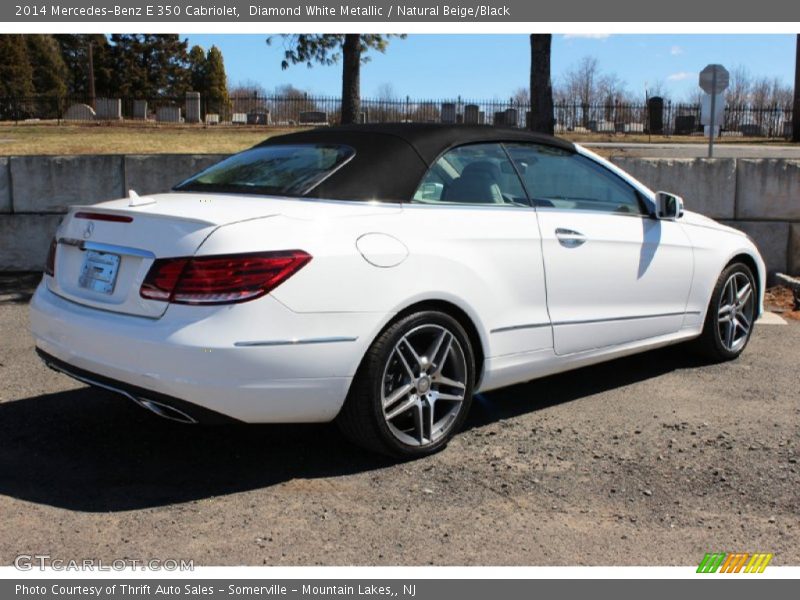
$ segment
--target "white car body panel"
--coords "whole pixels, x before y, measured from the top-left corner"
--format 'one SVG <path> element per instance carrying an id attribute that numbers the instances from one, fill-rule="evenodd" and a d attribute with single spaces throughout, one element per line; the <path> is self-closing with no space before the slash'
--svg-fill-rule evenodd
<path id="1" fill-rule="evenodd" d="M 483 358 L 478 390 L 488 390 L 695 337 L 701 332 L 711 292 L 721 271 L 735 256 L 746 255 L 756 267 L 760 284 L 759 313 L 765 285 L 765 267 L 754 245 L 744 234 L 690 212 L 674 221 L 635 216 L 526 207 L 401 204 L 294 199 L 222 194 L 176 193 L 151 196 L 155 202 L 130 207 L 127 199 L 71 209 L 56 234 L 59 239 L 83 240 L 87 221 L 73 217 L 81 209 L 133 216 L 135 225 L 97 221 L 91 240 L 146 251 L 153 255 L 123 255 L 116 290 L 108 297 L 76 286 L 82 250 L 68 244 L 59 244 L 55 277 L 45 276 L 31 303 L 31 329 L 38 348 L 67 365 L 143 389 L 174 397 L 246 422 L 327 422 L 338 414 L 364 354 L 381 331 L 399 313 L 422 302 L 458 309 L 475 329 L 477 353 Z M 175 305 L 141 298 L 138 290 L 154 258 L 227 254 L 302 249 L 314 258 L 303 269 L 265 296 L 242 304 L 214 306 Z M 636 188 L 652 204 L 653 192 L 611 164 L 579 146 L 577 151 L 608 167 Z M 557 227 L 581 232 L 586 243 L 569 249 L 558 242 Z"/>

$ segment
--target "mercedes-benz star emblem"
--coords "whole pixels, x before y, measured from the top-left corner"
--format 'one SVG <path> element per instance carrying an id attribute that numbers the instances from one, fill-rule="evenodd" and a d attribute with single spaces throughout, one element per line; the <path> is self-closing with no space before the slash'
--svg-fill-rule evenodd
<path id="1" fill-rule="evenodd" d="M 84 230 L 83 235 L 84 239 L 88 239 L 92 236 L 94 229 L 94 223 L 91 221 L 89 221 Z"/>

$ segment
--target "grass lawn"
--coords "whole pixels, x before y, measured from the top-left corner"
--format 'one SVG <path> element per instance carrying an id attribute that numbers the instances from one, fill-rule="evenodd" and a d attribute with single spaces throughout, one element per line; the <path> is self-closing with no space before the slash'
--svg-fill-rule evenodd
<path id="1" fill-rule="evenodd" d="M 68 125 L 26 124 L 0 124 L 0 155 L 8 156 L 19 155 L 122 154 L 179 153 L 231 153 L 245 149 L 271 136 L 287 132 L 286 129 L 249 126 L 184 126 L 107 124 Z"/>
<path id="2" fill-rule="evenodd" d="M 298 130 L 257 126 L 234 126 L 170 125 L 150 123 L 100 123 L 59 125 L 54 122 L 38 122 L 34 123 L 0 123 L 0 156 L 27 155 L 119 154 L 180 153 L 231 153 L 245 149 L 271 136 Z M 697 136 L 668 137 L 664 136 L 596 134 L 568 134 L 563 137 L 579 143 L 588 142 L 708 143 L 705 138 Z M 717 143 L 730 144 L 765 144 L 786 143 L 785 140 L 771 140 L 763 138 L 723 138 Z M 602 149 L 600 154 L 609 155 L 609 151 Z"/>

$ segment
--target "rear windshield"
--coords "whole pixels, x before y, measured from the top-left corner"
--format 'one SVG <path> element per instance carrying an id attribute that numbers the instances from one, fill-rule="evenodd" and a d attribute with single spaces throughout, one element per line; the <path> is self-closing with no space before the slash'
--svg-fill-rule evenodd
<path id="1" fill-rule="evenodd" d="M 272 145 L 256 147 L 230 157 L 177 185 L 174 189 L 181 191 L 201 191 L 231 193 L 268 194 L 291 196 L 303 196 L 355 155 L 355 151 L 351 147 L 343 145 L 311 144 L 296 145 Z"/>

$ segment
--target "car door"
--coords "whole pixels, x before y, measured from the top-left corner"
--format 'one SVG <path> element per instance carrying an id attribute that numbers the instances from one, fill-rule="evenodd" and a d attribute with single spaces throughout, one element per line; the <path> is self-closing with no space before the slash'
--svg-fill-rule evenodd
<path id="1" fill-rule="evenodd" d="M 405 229 L 415 232 L 416 241 L 410 241 L 413 256 L 422 258 L 428 272 L 437 256 L 458 258 L 448 267 L 439 271 L 437 278 L 446 290 L 456 293 L 479 314 L 488 335 L 487 357 L 515 357 L 506 376 L 513 381 L 519 381 L 518 372 L 526 366 L 524 354 L 538 351 L 549 352 L 552 347 L 552 336 L 545 298 L 544 271 L 536 212 L 530 205 L 517 171 L 500 143 L 478 143 L 454 147 L 438 158 L 424 177 L 410 203 L 404 206 Z"/>
<path id="2" fill-rule="evenodd" d="M 674 333 L 682 326 L 694 267 L 691 244 L 679 224 L 673 221 L 654 219 L 638 190 L 602 164 L 586 156 L 561 149 L 532 144 L 507 144 L 507 148 L 521 174 L 532 203 L 536 206 L 541 234 L 549 314 L 552 321 L 555 353 L 561 355 L 614 346 Z"/>

